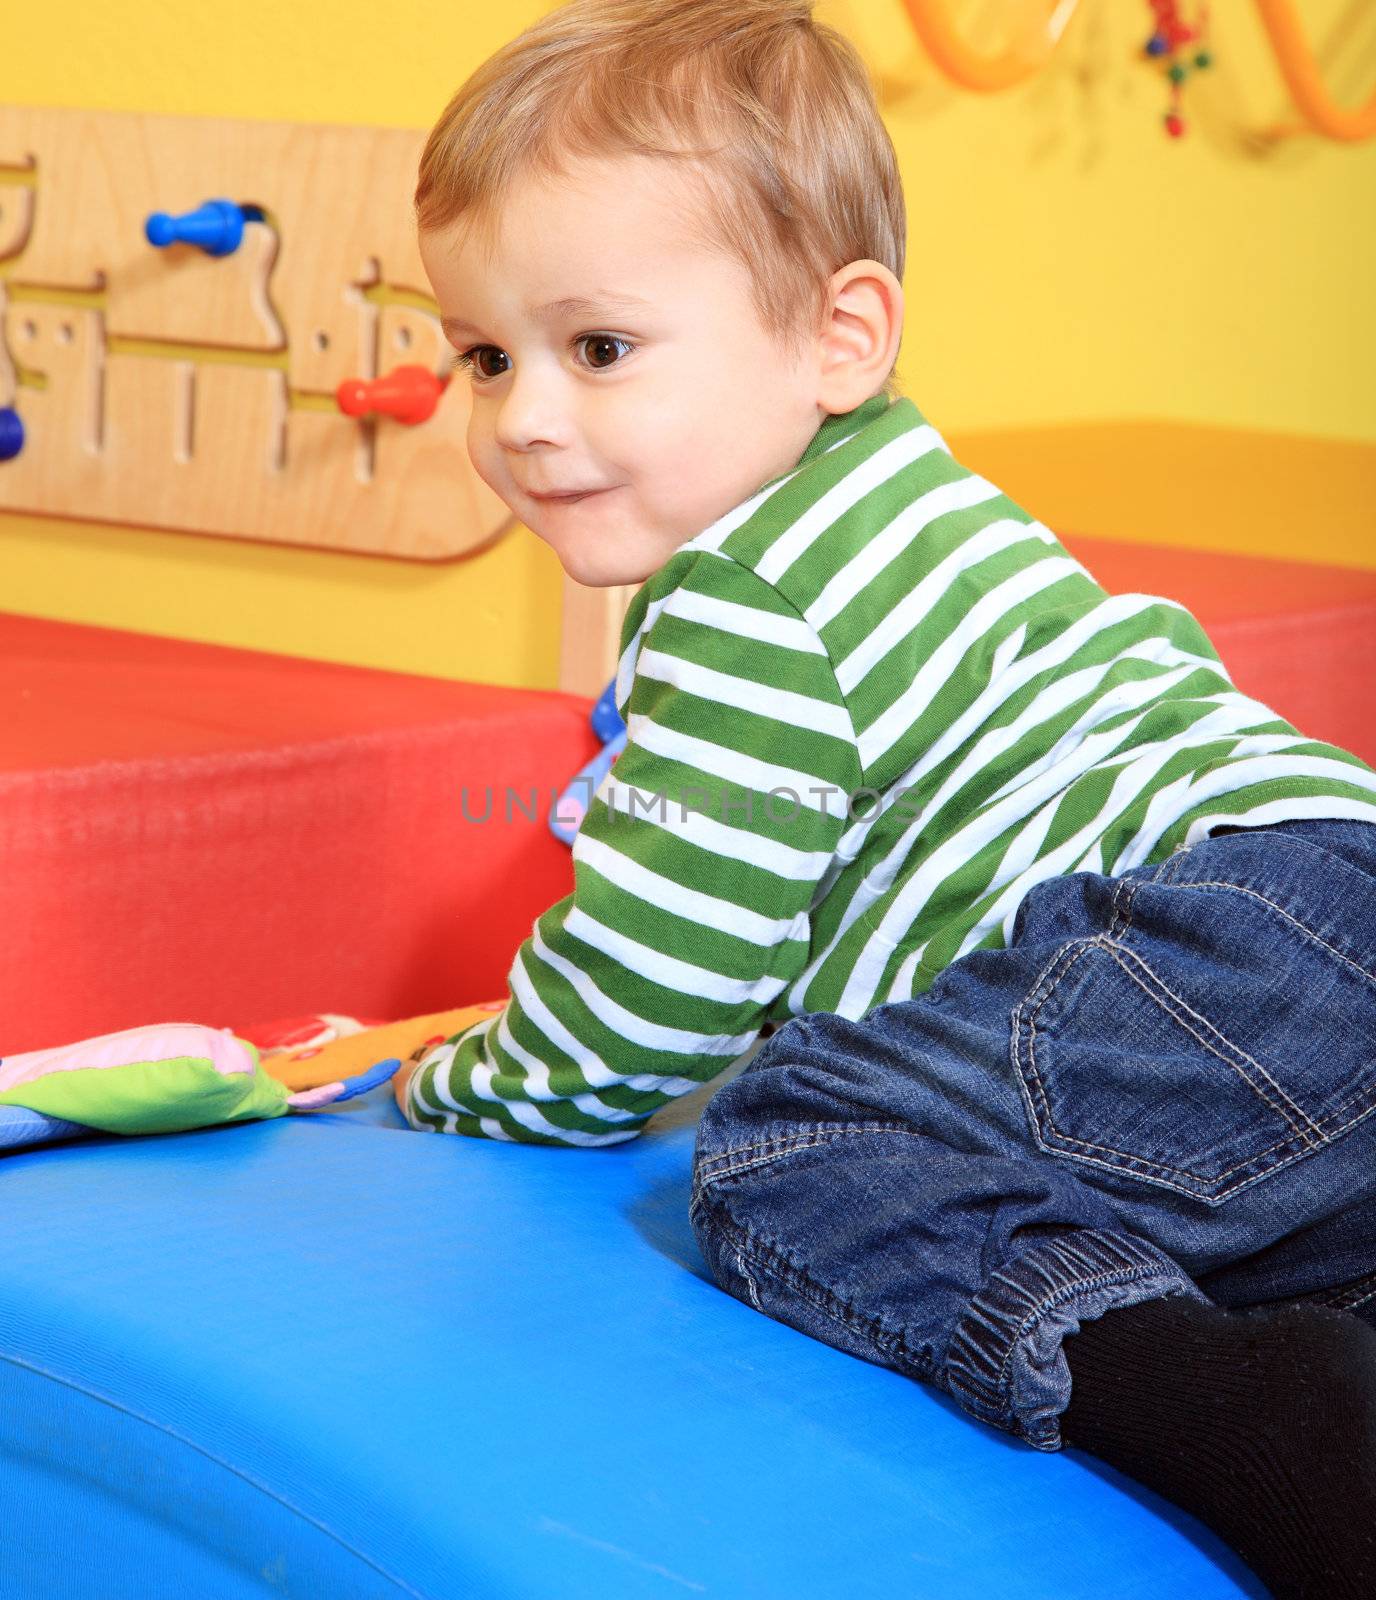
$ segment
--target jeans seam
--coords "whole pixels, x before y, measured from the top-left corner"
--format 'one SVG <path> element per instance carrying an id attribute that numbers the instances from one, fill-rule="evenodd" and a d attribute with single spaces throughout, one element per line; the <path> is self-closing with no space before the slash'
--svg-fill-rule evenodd
<path id="1" fill-rule="evenodd" d="M 1159 875 L 1153 879 L 1156 884 L 1171 885 L 1174 881 L 1176 875 L 1184 863 L 1186 857 L 1190 852 L 1193 846 L 1180 846 L 1168 859 Z"/>
<path id="2" fill-rule="evenodd" d="M 1230 890 L 1256 898 L 1270 907 L 1341 962 L 1349 967 L 1369 984 L 1376 986 L 1376 977 L 1333 946 L 1314 930 L 1272 899 L 1253 889 L 1237 884 L 1216 880 L 1202 880 L 1189 884 L 1190 888 L 1217 888 Z"/>
<path id="3" fill-rule="evenodd" d="M 951 1338 L 944 1364 L 952 1394 L 983 1420 L 1010 1425 L 1038 1448 L 1052 1448 L 1044 1416 L 1030 1427 L 1031 1418 L 1013 1405 L 1014 1363 L 1029 1339 L 1047 1356 L 1052 1333 L 1058 1349 L 1066 1336 L 1051 1314 L 1064 1305 L 1080 1301 L 1099 1302 L 1078 1310 L 1081 1324 L 1115 1307 L 1146 1297 L 1188 1293 L 1202 1300 L 1208 1297 L 1174 1262 L 1146 1239 L 1129 1234 L 1108 1233 L 1092 1228 L 1075 1230 L 1065 1238 L 1040 1244 L 1007 1260 L 990 1274 L 967 1305 Z M 1047 1337 L 1035 1331 L 1041 1323 L 1047 1327 Z"/>
<path id="4" fill-rule="evenodd" d="M 789 1261 L 774 1247 L 737 1222 L 725 1205 L 709 1208 L 713 1219 L 727 1238 L 738 1266 L 750 1289 L 753 1308 L 762 1315 L 769 1316 L 759 1301 L 757 1285 L 745 1265 L 747 1261 L 764 1274 L 771 1275 L 771 1260 L 781 1261 L 784 1270 L 772 1273 L 831 1320 L 853 1332 L 859 1331 L 879 1349 L 894 1354 L 913 1374 L 926 1378 L 934 1377 L 934 1365 L 930 1359 L 913 1354 L 902 1332 L 889 1333 L 880 1321 L 857 1307 L 848 1299 Z M 698 1209 L 705 1211 L 709 1209 L 698 1195 L 694 1201 Z M 838 1314 L 833 1306 L 840 1306 L 846 1315 Z"/>
<path id="5" fill-rule="evenodd" d="M 1324 1138 L 1322 1131 L 1309 1115 L 1291 1099 L 1260 1063 L 1238 1046 L 1179 996 L 1141 956 L 1127 946 L 1117 945 L 1107 951 L 1127 975 L 1150 997 L 1150 991 L 1137 974 L 1133 973 L 1117 952 L 1130 957 L 1149 974 L 1162 990 L 1186 1012 L 1246 1060 L 1295 1114 L 1294 1119 L 1254 1085 L 1239 1068 L 1204 1038 L 1187 1028 L 1203 1045 L 1222 1060 L 1290 1124 L 1295 1134 L 1309 1139 L 1312 1133 L 1322 1145 Z"/>
<path id="6" fill-rule="evenodd" d="M 1376 1298 L 1376 1285 L 1366 1291 L 1366 1293 L 1350 1298 L 1344 1295 L 1332 1300 L 1322 1302 L 1333 1309 L 1352 1310 L 1367 1304 Z"/>
<path id="7" fill-rule="evenodd" d="M 1363 1275 L 1356 1280 L 1337 1288 L 1316 1291 L 1287 1300 L 1285 1304 L 1317 1304 L 1334 1309 L 1353 1310 L 1376 1299 L 1376 1272 Z"/>
<path id="8" fill-rule="evenodd" d="M 1049 1111 L 1049 1103 L 1043 1077 L 1038 1069 L 1035 1056 L 1036 1046 L 1036 1015 L 1054 992 L 1055 987 L 1075 963 L 1093 947 L 1104 948 L 1113 957 L 1113 951 L 1104 937 L 1097 936 L 1085 941 L 1080 948 L 1070 953 L 1063 972 L 1059 974 L 1048 973 L 1043 975 L 1043 981 L 1048 978 L 1054 979 L 1026 1017 L 1029 1033 L 1027 1055 L 1028 1066 L 1042 1104 L 1048 1107 L 1046 1120 L 1054 1128 Z M 1120 1150 L 1110 1145 L 1075 1139 L 1055 1128 L 1057 1138 L 1084 1151 L 1099 1151 L 1107 1155 L 1120 1157 L 1127 1161 L 1152 1168 L 1163 1173 L 1172 1173 L 1179 1177 L 1190 1178 L 1196 1176 L 1187 1170 L 1177 1168 L 1162 1162 L 1158 1162 Z M 1257 1153 L 1220 1174 L 1220 1178 L 1225 1178 L 1289 1143 L 1301 1135 L 1297 1129 L 1290 1139 L 1282 1140 L 1265 1150 Z M 1025 1002 L 1014 1011 L 1014 1026 L 1011 1032 L 1016 1045 L 1018 1033 L 1018 1021 L 1029 1002 Z M 1180 1192 L 1196 1197 L 1193 1189 L 1168 1182 L 1168 1186 Z M 1035 1105 L 1032 1109 L 1034 1121 L 1040 1126 L 1040 1120 Z M 1240 1071 L 1238 1074 L 1248 1086 L 1255 1088 Z M 1309 1151 L 1320 1147 L 1307 1141 L 1306 1147 Z M 1219 1057 L 1235 1071 L 1239 1071 L 1233 1063 L 1228 1063 L 1224 1057 Z M 1015 1065 L 1021 1066 L 1015 1047 Z M 1120 1170 L 1115 1164 L 1107 1163 L 1114 1170 Z M 1347 1130 L 1337 1130 L 1329 1137 L 1336 1137 L 1338 1132 Z M 1139 982 L 1132 973 L 1128 971 L 1128 976 Z M 1062 951 L 1060 957 L 1065 958 L 1066 953 Z M 1031 994 L 1036 995 L 1036 985 Z M 1260 1098 L 1266 1098 L 1263 1094 Z"/>
<path id="9" fill-rule="evenodd" d="M 1169 985 L 1141 957 L 1124 945 L 1120 947 L 1125 955 L 1130 955 L 1151 975 L 1153 979 L 1176 1003 L 1248 1061 L 1263 1078 L 1269 1083 L 1276 1093 L 1295 1113 L 1297 1118 L 1306 1123 L 1322 1144 L 1323 1140 L 1322 1132 L 1304 1110 L 1296 1104 L 1291 1099 L 1264 1068 L 1249 1055 L 1238 1047 L 1210 1022 L 1192 1008 L 1170 989 Z M 1131 892 L 1126 898 L 1123 934 L 1131 928 L 1131 915 L 1137 885 L 1134 881 Z M 1310 1135 L 1278 1106 L 1273 1106 L 1297 1134 L 1302 1134 L 1307 1140 Z M 1118 956 L 1109 951 L 1125 973 L 1136 982 L 1150 998 L 1150 992 L 1137 976 L 1131 972 Z M 1108 937 L 1111 941 L 1121 938 L 1121 934 L 1111 929 Z M 1237 1071 L 1235 1064 L 1226 1061 L 1219 1051 L 1212 1051 Z M 1200 1038 L 1199 1042 L 1209 1049 L 1213 1049 L 1206 1040 Z M 1243 1073 L 1239 1072 L 1239 1076 L 1243 1077 L 1244 1082 L 1248 1081 Z M 1249 1083 L 1248 1087 L 1255 1087 Z"/>
<path id="10" fill-rule="evenodd" d="M 1114 917 L 1109 929 L 1107 937 L 1114 939 L 1121 937 L 1131 926 L 1132 905 L 1138 886 L 1137 881 L 1125 878 L 1120 878 L 1115 881 L 1115 887 L 1113 895 Z"/>
<path id="11" fill-rule="evenodd" d="M 1071 1298 L 1087 1292 L 1121 1283 L 1130 1283 L 1159 1274 L 1160 1268 L 1148 1265 L 1141 1265 L 1131 1268 L 1112 1268 L 1063 1287 L 1033 1308 L 1018 1324 L 997 1370 L 996 1386 L 999 1394 L 1005 1397 L 1007 1370 L 1019 1342 L 1028 1330 L 1048 1312 Z"/>
<path id="12" fill-rule="evenodd" d="M 1376 985 L 1376 977 L 1352 961 L 1331 945 L 1313 930 L 1276 902 L 1254 890 L 1238 885 L 1219 880 L 1201 880 L 1187 885 L 1187 887 L 1216 887 L 1228 889 L 1235 889 L 1242 893 L 1248 894 L 1263 901 L 1292 923 L 1303 932 L 1333 954 L 1335 958 L 1343 962 L 1368 981 Z M 1296 1110 L 1317 1134 L 1322 1144 L 1330 1142 L 1348 1131 L 1364 1118 L 1372 1109 L 1372 1105 L 1368 1105 L 1365 1110 L 1360 1112 L 1346 1123 L 1327 1129 L 1297 1106 Z M 1360 1088 L 1345 1100 L 1341 1102 L 1329 1112 L 1323 1122 L 1331 1123 L 1351 1106 L 1362 1101 L 1368 1094 L 1367 1090 Z M 1175 866 L 1156 881 L 1171 882 L 1183 861 L 1193 847 L 1185 846 L 1178 849 L 1168 861 L 1167 867 L 1171 869 L 1171 862 L 1176 862 Z M 1289 1142 L 1283 1140 L 1260 1154 L 1265 1155 Z M 1142 965 L 1161 983 L 1159 976 L 1144 961 Z M 1131 895 L 1128 901 L 1128 924 L 1130 927 L 1130 915 L 1132 903 Z M 1166 985 L 1162 982 L 1162 987 L 1173 994 Z M 1277 1092 L 1283 1095 L 1283 1091 L 1276 1085 Z M 1258 1066 L 1258 1070 L 1264 1072 L 1257 1063 L 1252 1063 Z M 1247 1054 L 1239 1050 L 1239 1054 Z M 1141 957 L 1135 957 L 1140 961 Z M 1226 1041 L 1231 1045 L 1232 1041 Z M 1236 1045 L 1231 1046 L 1236 1049 Z M 1251 1060 L 1250 1056 L 1246 1059 Z"/>
<path id="13" fill-rule="evenodd" d="M 1037 1014 L 1054 993 L 1054 981 L 1038 999 L 1034 1009 L 1027 1014 L 1027 1031 L 1030 1035 L 1027 1039 L 1027 1069 L 1024 1073 L 1018 1049 L 1019 1020 L 1027 1007 L 1026 999 L 1013 1014 L 1013 1028 L 1010 1033 L 1013 1040 L 1013 1056 L 1014 1066 L 1018 1071 L 1019 1082 L 1023 1081 L 1029 1071 L 1037 1089 L 1038 1097 L 1046 1109 L 1046 1123 L 1052 1127 L 1057 1138 L 1082 1150 L 1100 1150 L 1107 1155 L 1117 1155 L 1127 1162 L 1140 1166 L 1148 1166 L 1159 1173 L 1173 1173 L 1180 1178 L 1195 1179 L 1195 1174 L 1178 1166 L 1169 1166 L 1164 1162 L 1153 1162 L 1145 1157 L 1131 1154 L 1130 1150 L 1119 1150 L 1111 1144 L 1094 1144 L 1083 1139 L 1070 1138 L 1070 1134 L 1064 1133 L 1051 1122 L 1050 1102 L 1046 1096 L 1046 1085 L 1037 1067 Z M 1256 1162 L 1291 1143 L 1299 1134 L 1291 1134 L 1291 1139 L 1281 1139 L 1255 1155 L 1251 1155 L 1246 1162 L 1240 1162 L 1219 1174 L 1219 1178 L 1229 1178 L 1230 1174 Z M 1066 972 L 1094 946 L 1107 947 L 1103 938 L 1086 939 L 1078 950 L 1074 950 L 1066 963 Z M 1197 1187 L 1188 1187 L 1183 1184 L 1173 1184 L 1169 1178 L 1157 1179 L 1170 1189 L 1193 1198 L 1198 1198 Z M 1037 1127 L 1039 1140 L 1042 1120 L 1029 1096 L 1029 1108 L 1032 1120 Z M 1037 995 L 1037 989 L 1049 978 L 1064 978 L 1064 973 L 1054 974 L 1048 971 L 1033 989 L 1029 999 Z M 1122 1166 L 1114 1162 L 1102 1162 L 1097 1164 L 1104 1166 L 1110 1171 L 1122 1171 Z M 1306 1144 L 1305 1150 L 1314 1150 L 1318 1147 Z M 1233 1190 L 1229 1189 L 1218 1197 L 1223 1198 Z M 1066 957 L 1066 952 L 1062 950 L 1060 959 Z M 1245 1074 L 1238 1074 L 1246 1084 Z M 1094 1157 L 1085 1157 L 1092 1161 Z"/>
<path id="14" fill-rule="evenodd" d="M 738 1270 L 748 1286 L 750 1301 L 754 1309 L 763 1315 L 763 1309 L 760 1299 L 757 1285 L 747 1266 L 745 1257 L 741 1250 L 737 1248 L 735 1255 Z"/>
<path id="15" fill-rule="evenodd" d="M 897 1123 L 876 1121 L 867 1123 L 823 1123 L 814 1125 L 805 1132 L 780 1138 L 774 1137 L 712 1153 L 698 1162 L 698 1187 L 702 1189 L 713 1183 L 795 1153 L 829 1143 L 838 1135 L 878 1132 L 891 1132 L 917 1137 L 917 1130 Z M 740 1155 L 752 1158 L 724 1167 L 712 1165 Z"/>
<path id="16" fill-rule="evenodd" d="M 1105 1145 L 1095 1145 L 1073 1139 L 1056 1128 L 1056 1138 L 1076 1147 L 1077 1158 L 1117 1176 L 1125 1170 L 1120 1162 L 1099 1158 L 1089 1152 L 1102 1149 L 1106 1156 L 1118 1156 L 1134 1167 L 1154 1169 L 1157 1183 L 1188 1198 L 1220 1203 L 1246 1184 L 1276 1172 L 1317 1148 L 1310 1143 L 1298 1148 L 1292 1156 L 1210 1196 L 1201 1194 L 1197 1180 L 1192 1186 L 1175 1183 L 1161 1174 L 1173 1172 L 1188 1179 L 1194 1175 Z M 1010 1055 L 1016 1079 L 1022 1085 L 1024 1101 L 1038 1136 L 1038 1145 L 1056 1155 L 1067 1153 L 1044 1143 L 1040 1136 L 1041 1120 L 1026 1079 L 1030 1077 L 1042 1104 L 1049 1107 L 1045 1086 L 1032 1057 L 1024 1068 L 1023 1053 L 1019 1048 L 1021 1021 L 1031 1000 L 1052 977 L 1055 966 L 1067 959 L 1064 949 L 1054 956 L 1032 987 L 1027 1000 L 1014 1010 L 1010 1032 Z M 1348 1132 L 1376 1110 L 1376 1095 L 1369 1086 L 1361 1087 L 1330 1111 L 1318 1129 L 1326 1145 Z M 1220 1174 L 1222 1178 L 1261 1161 L 1294 1140 L 1282 1140 Z M 1354 1105 L 1362 1108 L 1346 1120 L 1333 1124 Z M 1071 956 L 1072 962 L 1084 953 L 1083 949 Z M 1034 1037 L 1036 1028 L 1029 1019 L 1029 1030 Z M 1046 1122 L 1051 1122 L 1048 1108 Z"/>

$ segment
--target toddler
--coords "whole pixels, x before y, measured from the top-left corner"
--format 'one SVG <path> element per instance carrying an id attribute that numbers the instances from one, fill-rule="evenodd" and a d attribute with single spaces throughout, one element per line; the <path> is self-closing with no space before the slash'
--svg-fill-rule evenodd
<path id="1" fill-rule="evenodd" d="M 666 1104 L 737 1066 L 699 1122 L 691 1219 L 718 1283 L 751 1306 L 845 1350 L 942 1388 L 973 1416 L 1045 1449 L 1085 1448 L 1204 1519 L 1282 1596 L 1376 1595 L 1376 834 L 1376 773 L 1239 692 L 1191 614 L 1151 594 L 1109 595 L 1043 525 L 958 461 L 893 376 L 902 328 L 906 210 L 894 154 L 859 55 L 802 0 L 573 0 L 484 62 L 448 105 L 424 149 L 416 198 L 423 261 L 473 395 L 468 445 L 477 472 L 583 584 L 639 586 L 624 622 L 615 696 L 630 738 L 591 803 L 574 847 L 574 892 L 540 917 L 512 963 L 506 1008 L 427 1050 L 396 1086 L 414 1128 L 552 1145 L 609 1146 L 631 1139 Z M 1004 248 L 922 220 L 923 247 Z"/>

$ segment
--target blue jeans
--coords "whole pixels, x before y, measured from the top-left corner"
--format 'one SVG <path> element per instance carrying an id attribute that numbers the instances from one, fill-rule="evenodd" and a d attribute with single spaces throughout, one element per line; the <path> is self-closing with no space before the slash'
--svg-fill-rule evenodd
<path id="1" fill-rule="evenodd" d="M 937 1386 L 973 1415 L 1048 1451 L 1061 1448 L 1059 1419 L 1071 1392 L 1062 1340 L 1111 1308 L 1174 1293 L 1229 1307 L 1305 1299 L 1376 1316 L 1376 824 L 1308 819 L 1222 833 L 1115 877 L 1085 871 L 1038 883 L 1020 904 L 1006 949 L 973 951 L 946 968 L 923 996 L 878 1006 L 858 1021 L 823 1012 L 787 1021 L 707 1104 L 698 1129 L 690 1216 L 717 1283 L 751 1307 L 841 1349 Z"/>

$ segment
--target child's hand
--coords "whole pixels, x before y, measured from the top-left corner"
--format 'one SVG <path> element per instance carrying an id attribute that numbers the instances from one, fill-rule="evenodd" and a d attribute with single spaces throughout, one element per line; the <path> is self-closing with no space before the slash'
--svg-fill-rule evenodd
<path id="1" fill-rule="evenodd" d="M 405 1117 L 407 1089 L 411 1078 L 426 1055 L 437 1045 L 445 1042 L 445 1035 L 441 1033 L 430 1037 L 414 1049 L 402 1063 L 392 1080 L 394 1098 L 399 1109 Z"/>
<path id="2" fill-rule="evenodd" d="M 408 1063 L 501 1005 L 486 1002 L 408 1018 L 345 1035 L 321 1046 L 263 1057 L 262 1068 L 294 1091 L 341 1080 L 365 1071 L 390 1056 Z"/>
<path id="3" fill-rule="evenodd" d="M 478 1022 L 503 1010 L 506 1004 L 505 1000 L 484 1002 L 426 1018 L 416 1019 L 421 1022 L 444 1023 L 441 1031 L 428 1037 L 411 1051 L 392 1079 L 395 1102 L 405 1117 L 409 1083 L 419 1064 L 433 1048 Z M 397 1045 L 398 1053 L 403 1046 Z"/>
<path id="4" fill-rule="evenodd" d="M 420 1046 L 411 1057 L 404 1061 L 392 1080 L 394 1097 L 399 1110 L 405 1115 L 406 1107 L 407 1088 L 411 1077 L 416 1070 L 421 1059 L 430 1046 Z"/>

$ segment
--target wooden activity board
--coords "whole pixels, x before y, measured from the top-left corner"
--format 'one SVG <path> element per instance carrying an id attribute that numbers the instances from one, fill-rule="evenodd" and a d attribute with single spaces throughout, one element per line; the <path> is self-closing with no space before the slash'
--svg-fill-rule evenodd
<path id="1" fill-rule="evenodd" d="M 0 464 L 0 509 L 423 560 L 457 557 L 492 542 L 512 524 L 508 509 L 473 472 L 464 443 L 470 400 L 467 382 L 447 382 L 429 419 L 410 425 L 388 414 L 344 415 L 335 392 L 345 379 L 375 380 L 408 363 L 443 378 L 448 354 L 416 246 L 411 200 L 424 134 L 417 131 L 0 106 L 0 405 L 19 415 L 23 448 Z M 217 255 L 194 243 L 151 244 L 144 227 L 154 212 L 184 217 L 211 200 L 229 200 L 246 216 L 237 247 Z"/>

